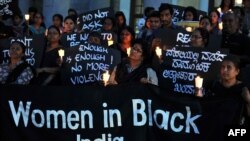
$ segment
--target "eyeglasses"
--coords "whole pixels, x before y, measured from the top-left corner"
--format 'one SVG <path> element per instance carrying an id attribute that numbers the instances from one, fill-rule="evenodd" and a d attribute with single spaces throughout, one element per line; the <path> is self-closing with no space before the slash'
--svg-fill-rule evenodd
<path id="1" fill-rule="evenodd" d="M 138 49 L 139 48 L 132 47 L 132 50 L 138 53 L 142 53 L 142 50 Z"/>

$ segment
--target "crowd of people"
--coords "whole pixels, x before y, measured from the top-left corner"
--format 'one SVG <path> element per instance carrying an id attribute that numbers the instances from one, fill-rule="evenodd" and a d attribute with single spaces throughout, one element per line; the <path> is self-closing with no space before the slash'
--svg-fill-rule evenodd
<path id="1" fill-rule="evenodd" d="M 242 83 L 238 76 L 242 68 L 246 68 L 250 66 L 250 41 L 249 37 L 250 25 L 250 0 L 243 0 L 244 7 L 234 7 L 234 0 L 222 0 L 220 7 L 209 11 L 208 15 L 199 18 L 195 8 L 190 6 L 185 9 L 183 16 L 183 21 L 199 21 L 199 27 L 193 30 L 190 39 L 190 45 L 194 47 L 205 48 L 208 46 L 210 36 L 215 35 L 221 36 L 221 46 L 217 48 L 225 48 L 229 50 L 230 55 L 223 60 L 220 71 L 220 77 L 210 89 L 213 95 L 219 95 L 223 94 L 230 95 L 241 95 L 245 103 L 245 107 L 246 115 L 250 116 L 250 98 L 249 87 Z M 157 56 L 154 49 L 159 45 L 164 51 L 172 47 L 162 45 L 161 39 L 155 38 L 154 34 L 157 30 L 162 29 L 176 30 L 183 29 L 183 27 L 178 26 L 172 22 L 174 11 L 171 5 L 165 3 L 160 5 L 158 9 L 151 7 L 145 8 L 145 26 L 141 29 L 139 34 L 137 35 L 132 27 L 126 24 L 126 18 L 123 12 L 119 11 L 115 13 L 114 17 L 105 17 L 102 22 L 102 27 L 101 31 L 107 31 L 113 33 L 114 44 L 108 47 L 116 49 L 121 52 L 121 63 L 116 66 L 111 72 L 111 76 L 108 82 L 108 86 L 133 82 L 148 83 L 155 85 L 159 85 L 158 78 L 160 65 L 163 61 L 162 58 Z M 60 38 L 63 34 L 74 33 L 80 33 L 84 32 L 77 27 L 77 21 L 78 13 L 73 9 L 69 9 L 68 14 L 65 18 L 60 14 L 55 14 L 52 18 L 53 24 L 47 28 L 43 21 L 44 17 L 42 13 L 36 10 L 36 8 L 29 8 L 30 20 L 25 22 L 21 13 L 14 13 L 12 17 L 12 25 L 5 25 L 2 16 L 0 16 L 0 39 L 15 37 L 20 37 L 28 35 L 44 34 L 47 39 L 46 47 L 41 66 L 35 70 L 30 65 L 25 62 L 24 57 L 25 46 L 20 42 L 12 42 L 9 49 L 10 59 L 9 63 L 0 65 L 0 84 L 21 84 L 25 85 L 29 84 L 46 85 L 60 85 L 60 68 L 62 64 L 58 54 L 58 50 L 64 48 L 60 43 Z M 92 32 L 89 37 L 88 43 L 102 44 L 102 39 L 99 32 Z M 223 30 L 218 26 L 223 22 Z M 131 48 L 129 56 L 127 52 L 128 48 Z"/>

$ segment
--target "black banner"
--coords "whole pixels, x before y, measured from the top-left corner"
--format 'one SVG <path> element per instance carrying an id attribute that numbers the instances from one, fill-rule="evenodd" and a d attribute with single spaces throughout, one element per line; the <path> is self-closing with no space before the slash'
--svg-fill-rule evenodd
<path id="1" fill-rule="evenodd" d="M 0 40 L 0 64 L 4 63 L 8 63 L 9 57 L 9 49 L 10 43 L 17 40 L 17 41 L 21 41 L 26 47 L 25 56 L 28 63 L 36 68 L 40 66 L 44 51 L 45 47 L 45 42 L 46 44 L 45 37 L 42 35 L 34 35 L 36 36 L 32 36 L 26 37 L 28 36 L 23 37 L 13 38 Z"/>
<path id="2" fill-rule="evenodd" d="M 73 48 L 69 48 L 65 50 L 64 63 L 62 69 L 62 80 L 64 84 L 71 85 L 79 85 L 96 82 L 102 80 L 102 75 L 106 70 L 110 70 L 120 62 L 120 55 L 119 51 L 114 49 L 92 44 L 82 44 L 78 47 Z"/>
<path id="3" fill-rule="evenodd" d="M 198 75 L 204 79 L 203 86 L 207 87 L 218 77 L 219 73 L 220 64 L 225 56 L 227 55 L 227 50 L 211 50 L 200 48 L 191 47 L 189 48 L 174 48 L 166 51 L 163 56 L 164 57 L 164 61 L 162 65 L 162 69 L 159 78 L 161 86 L 175 92 L 175 93 L 194 94 L 194 85 L 195 77 Z"/>
<path id="4" fill-rule="evenodd" d="M 0 141 L 42 141 L 46 140 L 75 141 L 157 141 L 176 141 L 180 140 L 191 141 L 209 141 L 214 140 L 219 141 L 223 141 L 224 129 L 225 125 L 233 124 L 239 113 L 241 105 L 241 101 L 235 98 L 214 98 L 201 100 L 194 97 L 170 94 L 166 91 L 162 91 L 150 85 L 133 84 L 129 85 L 122 85 L 113 87 L 50 87 L 28 86 L 8 86 L 0 87 Z"/>
<path id="5" fill-rule="evenodd" d="M 101 9 L 95 10 L 84 13 L 79 15 L 78 19 L 77 20 L 77 24 L 80 29 L 78 30 L 89 31 L 100 31 L 100 30 L 102 26 L 102 22 L 101 24 L 102 19 L 106 18 L 104 17 L 112 16 L 113 14 L 113 10 L 110 8 L 103 8 Z"/>

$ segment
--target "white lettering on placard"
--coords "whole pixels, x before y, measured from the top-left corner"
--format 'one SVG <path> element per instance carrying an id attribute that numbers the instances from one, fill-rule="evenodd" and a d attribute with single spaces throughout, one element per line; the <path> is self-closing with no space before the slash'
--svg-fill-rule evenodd
<path id="1" fill-rule="evenodd" d="M 190 133 L 191 128 L 191 126 L 195 134 L 199 134 L 200 133 L 195 123 L 195 119 L 196 121 L 202 115 L 197 115 L 191 116 L 191 114 L 192 114 L 189 106 L 186 106 L 186 116 L 184 116 L 185 114 L 178 112 L 171 113 L 173 114 L 171 116 L 170 111 L 159 109 L 155 109 L 154 112 L 151 108 L 151 100 L 147 100 L 148 104 L 145 103 L 144 100 L 140 99 L 134 99 L 132 100 L 133 108 L 133 122 L 134 126 L 142 126 L 146 125 L 147 121 L 152 122 L 154 123 L 148 123 L 149 126 L 152 126 L 154 124 L 160 129 L 166 130 L 171 130 L 175 132 L 179 132 L 183 131 L 186 133 Z M 178 120 L 184 120 L 186 124 L 182 125 L 176 125 L 176 123 L 175 121 L 178 117 Z M 151 121 L 147 119 L 149 118 L 147 117 L 153 117 L 153 120 Z M 149 109 L 151 112 L 146 113 Z M 170 125 L 170 129 L 169 129 L 169 125 Z M 148 110 L 145 109 L 149 108 L 148 109 Z M 147 108 L 146 106 L 147 104 Z"/>
<path id="2" fill-rule="evenodd" d="M 215 53 L 207 52 L 203 51 L 202 53 L 201 51 L 202 55 L 201 59 L 207 61 L 213 61 L 211 62 L 217 61 L 222 62 L 223 58 L 227 55 L 225 54 L 221 54 L 220 51 L 218 51 Z"/>
<path id="3" fill-rule="evenodd" d="M 80 84 L 84 84 L 92 82 L 101 81 L 102 79 L 101 75 L 102 76 L 100 71 L 99 70 L 97 74 L 92 73 L 78 76 L 72 76 L 70 79 L 72 84 L 75 85 Z"/>
<path id="4" fill-rule="evenodd" d="M 121 137 L 112 137 L 112 135 L 110 134 L 105 135 L 107 134 L 101 134 L 102 137 L 100 138 L 93 139 L 93 141 L 124 141 L 124 137 L 120 136 Z M 82 139 L 80 134 L 77 134 L 77 140 L 75 141 L 92 141 L 89 139 Z"/>
<path id="5" fill-rule="evenodd" d="M 186 43 L 186 44 L 190 42 L 190 34 L 187 34 L 179 33 L 178 32 L 176 41 L 179 42 L 180 41 L 182 43 Z"/>
<path id="6" fill-rule="evenodd" d="M 194 79 L 197 74 L 198 73 L 186 72 L 181 71 L 169 70 L 164 70 L 163 72 L 163 76 L 164 78 L 168 78 L 172 79 L 173 84 L 174 83 L 178 80 L 177 79 L 183 80 L 194 81 Z"/>
<path id="7" fill-rule="evenodd" d="M 79 50 L 80 51 L 92 51 L 106 53 L 108 54 L 108 49 L 104 47 L 96 45 L 88 44 L 86 45 L 80 45 Z"/>
<path id="8" fill-rule="evenodd" d="M 185 85 L 176 83 L 174 87 L 174 91 L 176 92 L 188 94 L 194 94 L 194 86 L 192 85 Z"/>
<path id="9" fill-rule="evenodd" d="M 38 128 L 42 128 L 43 127 L 56 129 L 60 128 L 59 125 L 61 125 L 61 128 L 64 129 L 68 128 L 72 130 L 75 130 L 79 128 L 79 126 L 83 129 L 87 128 L 88 124 L 88 128 L 92 129 L 93 127 L 93 114 L 88 110 L 81 110 L 80 113 L 77 111 L 72 110 L 67 113 L 65 111 L 61 110 L 49 110 L 43 111 L 39 109 L 37 109 L 31 110 L 31 106 L 32 102 L 28 101 L 27 103 L 26 101 L 26 107 L 21 100 L 19 103 L 18 109 L 16 111 L 13 101 L 9 101 L 9 104 L 12 115 L 13 118 L 16 126 L 18 127 L 20 122 L 21 117 L 22 117 L 24 125 L 26 128 L 28 124 L 29 126 L 29 118 L 34 126 Z M 51 125 L 53 124 L 54 126 Z"/>
<path id="10" fill-rule="evenodd" d="M 95 18 L 103 18 L 108 16 L 108 11 L 99 12 L 101 11 L 99 10 L 98 9 L 97 13 L 93 14 L 95 15 Z"/>
<path id="11" fill-rule="evenodd" d="M 191 51 L 181 51 L 175 50 L 175 48 L 174 48 L 170 50 L 167 50 L 166 52 L 166 56 L 173 57 L 173 58 L 186 59 L 195 60 L 193 61 L 198 60 L 199 56 L 199 53 L 198 53 Z"/>

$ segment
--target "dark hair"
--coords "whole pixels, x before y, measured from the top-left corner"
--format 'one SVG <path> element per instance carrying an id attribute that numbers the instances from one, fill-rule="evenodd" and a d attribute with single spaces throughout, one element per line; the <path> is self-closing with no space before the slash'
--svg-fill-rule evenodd
<path id="1" fill-rule="evenodd" d="M 53 21 L 55 17 L 58 17 L 61 22 L 63 22 L 63 16 L 60 14 L 54 14 L 52 18 Z"/>
<path id="2" fill-rule="evenodd" d="M 148 18 L 155 17 L 160 18 L 160 14 L 159 11 L 152 11 L 150 15 L 149 14 Z"/>
<path id="3" fill-rule="evenodd" d="M 71 8 L 69 10 L 68 8 L 68 13 L 71 12 L 72 12 L 77 16 L 78 15 L 75 9 Z"/>
<path id="4" fill-rule="evenodd" d="M 76 23 L 76 19 L 72 16 L 66 16 L 64 20 L 64 22 L 69 19 L 73 21 L 75 25 Z"/>
<path id="5" fill-rule="evenodd" d="M 53 25 L 51 25 L 48 29 L 48 31 L 53 28 L 56 29 L 59 34 L 61 34 L 60 29 L 57 27 Z"/>
<path id="6" fill-rule="evenodd" d="M 122 32 L 124 30 L 126 30 L 130 32 L 133 37 L 133 41 L 135 38 L 135 32 L 133 28 L 129 26 L 126 26 L 122 28 L 121 31 Z M 121 33 L 120 32 L 120 34 L 121 34 Z"/>
<path id="7" fill-rule="evenodd" d="M 191 12 L 193 15 L 193 20 L 191 21 L 197 21 L 198 19 L 197 11 L 194 7 L 190 6 L 189 6 L 185 8 L 183 16 L 183 18 L 184 20 L 187 12 Z"/>
<path id="8" fill-rule="evenodd" d="M 43 20 L 44 18 L 44 17 L 42 13 L 41 12 L 38 12 L 34 13 L 33 17 L 34 19 L 36 15 L 39 14 Z"/>
<path id="9" fill-rule="evenodd" d="M 108 17 L 103 18 L 101 22 L 103 26 L 104 24 L 106 19 L 110 19 L 112 23 L 114 29 L 115 25 L 115 21 L 113 17 L 108 16 Z"/>
<path id="10" fill-rule="evenodd" d="M 135 39 L 134 43 L 133 44 L 133 45 L 138 44 L 142 45 L 141 46 L 142 52 L 142 56 L 144 57 L 144 61 L 146 61 L 148 56 L 148 49 L 147 45 L 149 45 L 142 39 Z"/>
<path id="11" fill-rule="evenodd" d="M 167 3 L 161 3 L 160 8 L 159 6 L 159 11 L 160 13 L 165 10 L 169 10 L 171 15 L 173 15 L 174 9 L 173 11 L 173 7 L 169 4 Z"/>
<path id="12" fill-rule="evenodd" d="M 208 40 L 205 42 L 205 46 L 207 46 L 209 42 L 209 33 L 207 29 L 200 27 L 197 28 L 193 31 L 199 31 L 204 42 L 204 40 Z"/>
<path id="13" fill-rule="evenodd" d="M 125 26 L 126 24 L 126 18 L 123 12 L 121 11 L 117 11 L 115 14 L 115 19 L 116 19 L 120 16 L 122 16 L 124 20 L 124 22 L 122 26 Z"/>
<path id="14" fill-rule="evenodd" d="M 234 0 L 230 0 L 229 10 L 230 9 L 232 9 L 234 7 L 235 3 L 235 1 Z M 224 7 L 224 1 L 226 0 L 222 0 L 220 6 L 222 10 Z"/>
<path id="15" fill-rule="evenodd" d="M 23 45 L 25 44 L 20 41 L 13 41 L 12 43 L 11 41 L 10 47 L 14 44 L 19 44 L 20 45 L 22 49 L 22 53 L 25 53 L 26 47 L 27 46 Z"/>
<path id="16" fill-rule="evenodd" d="M 146 7 L 144 10 L 144 14 L 146 17 L 150 17 L 149 16 L 152 12 L 153 10 L 154 12 L 154 7 Z"/>
<path id="17" fill-rule="evenodd" d="M 225 61 L 229 61 L 233 63 L 235 67 L 235 68 L 240 69 L 240 61 L 239 57 L 235 56 L 237 55 L 230 55 L 232 54 L 228 55 L 223 59 L 223 63 Z"/>
<path id="18" fill-rule="evenodd" d="M 199 21 L 200 24 L 203 19 L 208 19 L 211 25 L 212 25 L 212 21 L 210 17 L 208 16 L 202 16 Z"/>
<path id="19" fill-rule="evenodd" d="M 28 11 L 29 13 L 32 12 L 37 13 L 38 11 L 36 7 L 29 7 Z"/>
<path id="20" fill-rule="evenodd" d="M 16 13 L 13 13 L 12 19 L 16 18 L 14 17 L 17 16 L 21 19 L 23 19 L 23 17 L 22 13 L 18 13 L 20 12 Z"/>

